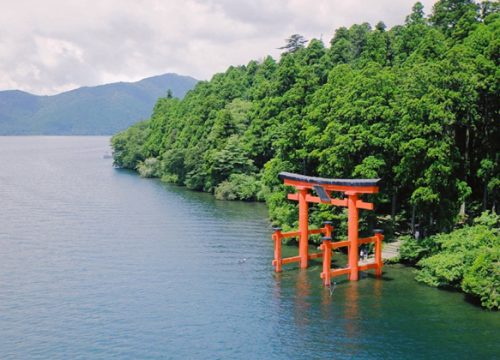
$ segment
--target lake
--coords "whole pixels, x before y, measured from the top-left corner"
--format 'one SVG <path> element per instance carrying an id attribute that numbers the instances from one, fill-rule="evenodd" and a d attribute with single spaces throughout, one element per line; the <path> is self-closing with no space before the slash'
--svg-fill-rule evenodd
<path id="1" fill-rule="evenodd" d="M 500 357 L 500 313 L 485 311 L 465 301 L 463 294 L 429 288 L 414 281 L 411 269 L 396 265 L 385 267 L 382 280 L 369 275 L 353 283 L 339 280 L 333 294 L 321 286 L 319 261 L 305 271 L 288 266 L 282 274 L 276 275 L 271 265 L 273 254 L 272 232 L 264 204 L 216 201 L 212 196 L 161 183 L 157 180 L 142 179 L 132 172 L 113 168 L 111 159 L 102 157 L 109 150 L 107 137 L 0 137 L 0 358 L 5 359 L 279 359 L 491 359 Z M 285 247 L 286 252 L 297 251 L 292 247 Z"/>

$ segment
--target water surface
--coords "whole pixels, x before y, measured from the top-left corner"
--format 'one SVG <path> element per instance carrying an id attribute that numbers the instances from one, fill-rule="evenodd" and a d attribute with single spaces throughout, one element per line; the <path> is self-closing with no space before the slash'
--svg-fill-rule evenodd
<path id="1" fill-rule="evenodd" d="M 414 282 L 411 270 L 396 266 L 386 267 L 384 278 L 379 280 L 369 276 L 356 283 L 339 282 L 332 296 L 321 287 L 319 262 L 304 271 L 288 267 L 284 274 L 274 275 L 271 265 L 273 250 L 266 208 L 261 204 L 216 201 L 211 196 L 140 178 L 132 172 L 112 168 L 112 159 L 103 159 L 110 139 L 103 137 L 0 137 L 0 358 L 5 359 L 107 359 L 111 358 L 130 359 L 391 359 L 472 358 L 493 359 L 500 354 L 499 316 L 465 302 L 461 294 L 433 289 Z"/>

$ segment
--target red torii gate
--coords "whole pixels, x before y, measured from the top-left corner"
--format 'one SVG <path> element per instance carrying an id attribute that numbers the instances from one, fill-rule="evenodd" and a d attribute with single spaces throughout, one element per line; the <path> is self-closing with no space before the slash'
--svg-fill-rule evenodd
<path id="1" fill-rule="evenodd" d="M 323 258 L 323 270 L 321 277 L 325 286 L 330 286 L 332 277 L 347 274 L 349 279 L 353 281 L 359 278 L 358 272 L 374 268 L 377 276 L 381 275 L 383 266 L 381 252 L 383 235 L 381 230 L 375 230 L 375 235 L 367 238 L 359 238 L 358 222 L 359 218 L 358 209 L 373 210 L 373 204 L 365 202 L 357 197 L 361 194 L 370 194 L 377 193 L 379 189 L 377 185 L 380 179 L 331 179 L 307 176 L 285 172 L 281 172 L 278 177 L 283 180 L 285 185 L 296 187 L 296 193 L 288 194 L 288 199 L 299 201 L 299 230 L 285 233 L 279 228 L 274 229 L 273 239 L 275 243 L 275 247 L 273 264 L 276 272 L 281 272 L 284 263 L 300 262 L 300 268 L 308 268 L 308 259 Z M 333 242 L 331 235 L 333 228 L 330 222 L 324 222 L 323 227 L 318 229 L 309 230 L 308 217 L 308 203 L 320 203 L 348 207 L 348 240 Z M 341 247 L 348 247 L 348 267 L 331 270 L 331 250 Z M 281 242 L 283 238 L 299 237 L 299 255 L 287 258 L 282 258 L 281 251 Z M 359 266 L 359 245 L 375 242 L 375 262 Z M 322 240 L 321 251 L 313 254 L 308 254 L 308 238 L 310 234 L 323 234 Z M 347 197 L 343 199 L 331 198 L 329 194 L 335 191 L 344 193 Z M 312 189 L 318 196 L 313 196 L 310 192 Z"/>

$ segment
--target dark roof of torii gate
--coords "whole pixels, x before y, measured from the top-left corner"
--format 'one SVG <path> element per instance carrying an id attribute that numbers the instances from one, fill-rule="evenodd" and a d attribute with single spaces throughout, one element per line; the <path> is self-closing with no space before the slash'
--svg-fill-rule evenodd
<path id="1" fill-rule="evenodd" d="M 328 185 L 353 186 L 353 187 L 362 186 L 362 187 L 377 186 L 377 185 L 381 179 L 335 179 L 316 177 L 302 175 L 293 173 L 285 172 L 279 172 L 279 178 L 283 180 L 286 179 L 304 182 L 313 184 Z"/>

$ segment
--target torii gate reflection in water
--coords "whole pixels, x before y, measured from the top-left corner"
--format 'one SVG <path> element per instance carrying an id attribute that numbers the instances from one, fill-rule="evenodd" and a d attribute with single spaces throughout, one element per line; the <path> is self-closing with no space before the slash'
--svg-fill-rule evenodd
<path id="1" fill-rule="evenodd" d="M 351 282 L 359 279 L 359 271 L 374 269 L 377 276 L 382 276 L 382 245 L 383 235 L 381 230 L 375 230 L 374 236 L 366 238 L 359 238 L 359 218 L 358 209 L 373 210 L 373 204 L 365 202 L 357 197 L 361 194 L 370 194 L 377 193 L 379 189 L 377 185 L 380 179 L 331 179 L 307 176 L 285 172 L 280 172 L 279 177 L 283 180 L 285 185 L 296 187 L 296 193 L 288 194 L 288 199 L 299 202 L 299 230 L 283 233 L 280 228 L 275 228 L 273 238 L 275 245 L 273 265 L 276 272 L 281 272 L 283 264 L 295 262 L 300 262 L 300 268 L 308 268 L 308 259 L 323 258 L 323 269 L 321 276 L 324 286 L 330 286 L 332 277 L 346 274 Z M 308 217 L 308 203 L 320 203 L 348 207 L 348 240 L 332 242 L 332 227 L 331 222 L 324 222 L 322 228 L 309 230 Z M 299 237 L 299 255 L 294 257 L 282 258 L 281 244 L 283 238 Z M 331 262 L 332 250 L 342 247 L 348 247 L 348 264 L 347 268 L 331 269 Z M 359 246 L 371 242 L 375 243 L 375 258 L 373 263 L 359 265 Z M 318 253 L 308 254 L 308 239 L 310 234 L 322 234 L 322 244 Z M 330 198 L 331 192 L 342 192 L 347 196 L 343 199 Z M 310 192 L 312 189 L 318 196 L 313 196 Z"/>

